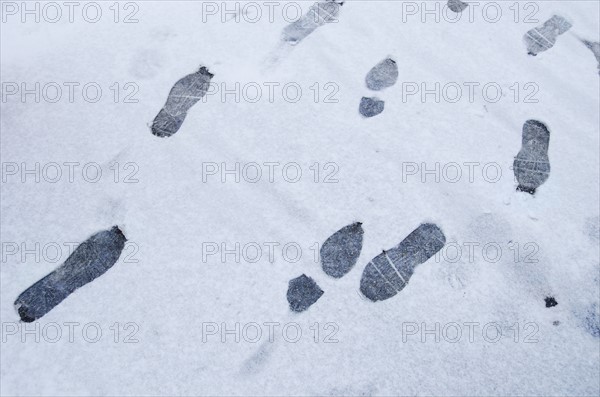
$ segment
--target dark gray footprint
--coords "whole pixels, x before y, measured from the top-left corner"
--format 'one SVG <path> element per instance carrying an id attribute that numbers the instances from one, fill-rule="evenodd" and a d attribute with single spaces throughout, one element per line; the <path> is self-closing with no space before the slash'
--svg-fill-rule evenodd
<path id="1" fill-rule="evenodd" d="M 289 281 L 289 284 L 287 294 L 287 301 L 288 299 L 290 309 L 295 312 L 301 312 L 309 308 L 313 304 L 322 296 L 324 292 L 316 283 L 312 278 L 308 277 L 304 274 Z"/>
<path id="2" fill-rule="evenodd" d="M 335 278 L 340 278 L 346 274 L 353 268 L 357 261 L 362 249 L 363 235 L 362 223 L 356 222 L 339 230 L 327 239 L 321 248 L 320 253 L 323 271 L 328 275 Z"/>
<path id="3" fill-rule="evenodd" d="M 550 171 L 550 165 L 548 155 L 550 133 L 546 125 L 536 120 L 527 120 L 523 126 L 522 135 L 522 146 L 514 161 L 513 166 L 514 174 L 519 184 L 517 189 L 534 195 L 536 189 L 548 179 Z"/>
<path id="4" fill-rule="evenodd" d="M 284 41 L 292 45 L 296 45 L 319 27 L 335 20 L 339 14 L 339 11 L 344 2 L 342 1 L 326 0 L 328 1 L 316 3 L 310 7 L 306 14 L 296 21 L 284 28 L 282 37 Z"/>
<path id="5" fill-rule="evenodd" d="M 600 73 L 600 42 L 592 42 L 585 40 L 581 40 L 586 47 L 588 47 L 593 53 L 598 63 L 599 75 Z"/>
<path id="6" fill-rule="evenodd" d="M 399 73 L 398 72 L 398 67 L 395 61 L 390 58 L 386 58 L 373 67 L 367 74 L 365 79 L 367 87 L 372 90 L 378 91 L 393 86 L 397 81 Z M 359 113 L 363 116 L 367 118 L 373 117 L 383 112 L 385 106 L 385 102 L 375 97 L 362 97 L 359 106 Z"/>
<path id="7" fill-rule="evenodd" d="M 456 13 L 460 13 L 469 6 L 468 5 L 468 4 L 463 2 L 459 0 L 448 0 L 447 4 L 451 11 L 455 12 Z"/>
<path id="8" fill-rule="evenodd" d="M 394 296 L 406 286 L 413 273 L 416 266 L 425 262 L 444 246 L 446 239 L 441 229 L 436 224 L 422 224 L 401 242 L 395 247 L 376 256 L 366 267 L 363 272 L 360 284 L 360 289 L 363 295 L 374 302 L 388 299 Z"/>
<path id="9" fill-rule="evenodd" d="M 558 35 L 562 34 L 569 30 L 572 26 L 569 22 L 562 17 L 554 15 L 551 19 L 547 20 L 543 25 L 530 30 L 525 34 L 523 38 L 527 46 L 528 54 L 534 56 L 553 47 L 556 41 Z"/>
<path id="10" fill-rule="evenodd" d="M 373 117 L 383 112 L 385 104 L 385 102 L 375 97 L 362 97 L 359 107 L 359 111 L 361 115 L 368 118 Z"/>
<path id="11" fill-rule="evenodd" d="M 103 231 L 95 234 L 80 245 L 76 249 L 61 266 L 34 284 L 18 296 L 14 304 L 23 322 L 31 322 L 42 317 L 77 289 L 92 281 L 103 274 L 116 263 L 124 247 L 126 239 L 119 227 L 115 226 L 111 230 Z"/>
<path id="12" fill-rule="evenodd" d="M 395 61 L 389 58 L 387 58 L 379 63 L 370 70 L 366 76 L 366 84 L 369 89 L 378 91 L 392 86 L 396 83 L 399 74 L 397 65 Z"/>
<path id="13" fill-rule="evenodd" d="M 196 72 L 188 75 L 177 81 L 170 91 L 166 103 L 155 118 L 152 125 L 152 133 L 159 137 L 170 137 L 178 131 L 182 124 L 186 116 L 189 109 L 195 104 L 205 95 L 209 88 L 210 81 L 214 75 L 210 73 L 206 67 L 202 67 Z"/>

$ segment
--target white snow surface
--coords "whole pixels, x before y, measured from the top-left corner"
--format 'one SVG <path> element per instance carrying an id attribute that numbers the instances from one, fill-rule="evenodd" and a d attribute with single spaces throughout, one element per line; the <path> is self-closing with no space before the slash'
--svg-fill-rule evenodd
<path id="1" fill-rule="evenodd" d="M 499 2 L 503 15 L 495 24 L 482 18 L 482 1 L 470 23 L 465 15 L 456 23 L 410 15 L 404 23 L 401 1 L 346 1 L 336 23 L 324 24 L 294 47 L 279 42 L 287 22 L 281 15 L 282 2 L 269 22 L 265 5 L 258 23 L 203 17 L 203 2 L 181 1 L 137 2 L 139 23 L 114 23 L 110 2 L 101 2 L 104 18 L 92 25 L 75 13 L 75 21 L 21 23 L 17 16 L 2 24 L 2 82 L 78 83 L 73 104 L 64 98 L 55 103 L 11 96 L 1 104 L 1 155 L 3 164 L 100 163 L 103 173 L 99 183 L 85 182 L 78 167 L 72 184 L 65 175 L 56 183 L 3 174 L 1 197 L 1 395 L 562 395 L 597 396 L 600 392 L 600 338 L 594 332 L 599 316 L 599 79 L 596 58 L 579 39 L 599 41 L 599 3 L 595 1 L 535 2 L 537 24 L 522 21 L 533 10 L 520 7 L 519 23 L 514 21 L 513 2 Z M 124 260 L 131 247 L 108 272 L 75 292 L 38 321 L 40 341 L 23 331 L 36 325 L 20 323 L 13 302 L 20 293 L 66 260 L 64 242 L 78 242 L 118 224 L 134 248 L 136 263 Z M 373 303 L 360 296 L 359 283 L 364 266 L 383 249 L 392 248 L 423 222 L 437 223 L 449 242 L 480 244 L 472 261 L 464 248 L 460 260 L 432 259 L 418 266 L 407 287 L 390 300 Z M 149 127 L 175 82 L 203 65 L 210 69 L 215 84 L 258 83 L 264 90 L 259 103 L 214 95 L 191 108 L 180 130 L 170 138 L 154 137 Z M 517 191 L 511 164 L 521 145 L 521 127 L 528 118 L 542 121 L 549 127 L 551 176 L 533 195 Z M 324 274 L 310 247 L 356 220 L 364 223 L 364 243 L 358 263 L 345 277 L 336 280 Z M 270 184 L 265 166 L 259 183 L 210 176 L 203 182 L 203 163 L 299 163 L 304 174 L 298 183 L 287 183 L 278 173 Z M 498 164 L 503 174 L 495 184 L 485 181 L 477 167 L 473 183 L 464 174 L 458 183 L 403 175 L 401 167 L 409 162 L 427 165 L 473 162 Z M 410 83 L 480 82 L 473 103 L 464 98 L 455 103 L 411 96 L 403 102 L 403 87 Z M 557 14 L 574 25 L 552 48 L 534 57 L 527 55 L 522 35 Z M 289 280 L 305 273 L 326 292 L 307 312 L 291 313 L 286 298 Z M 234 245 L 255 242 L 265 249 L 259 262 L 212 255 L 203 261 L 203 242 Z M 399 76 L 397 85 L 376 93 L 366 89 L 365 74 L 387 56 L 398 62 Z M 60 262 L 51 262 L 46 255 L 4 255 L 9 242 L 32 249 L 55 242 L 64 248 Z M 271 104 L 265 82 L 296 83 L 303 89 L 299 102 L 286 102 L 277 88 Z M 383 113 L 367 120 L 357 112 L 361 96 L 375 96 L 386 101 Z M 136 103 L 114 101 L 111 84 L 137 83 Z M 336 163 L 338 183 L 314 183 L 311 165 L 319 163 L 323 180 L 325 163 Z M 100 84 L 104 95 L 96 104 L 81 100 L 81 86 L 89 81 Z M 483 99 L 480 87 L 491 81 L 502 87 L 504 97 L 494 103 Z M 482 257 L 480 248 L 491 241 L 502 247 L 502 257 L 495 263 Z M 302 257 L 295 264 L 283 257 L 281 247 L 291 241 L 302 247 Z M 103 332 L 96 344 L 84 339 L 81 329 L 94 322 Z M 524 103 L 524 83 L 536 83 L 538 103 Z M 136 164 L 138 183 L 123 183 L 126 162 Z M 295 343 L 293 327 L 284 339 L 281 328 L 293 322 L 302 327 L 302 337 Z M 337 85 L 337 103 L 324 103 L 327 82 Z M 221 328 L 234 329 L 236 323 L 247 331 L 238 342 Z M 537 264 L 526 262 L 527 243 L 535 244 Z M 261 324 L 262 336 L 253 344 L 249 323 Z M 266 322 L 278 322 L 273 342 L 268 341 Z M 263 243 L 278 242 L 272 264 Z M 72 343 L 67 338 L 67 322 L 77 322 Z M 120 183 L 113 182 L 113 161 L 120 163 Z M 209 322 L 220 327 L 216 336 L 204 332 Z M 510 89 L 517 81 L 521 88 L 517 104 Z M 544 298 L 552 296 L 559 305 L 546 309 Z M 454 322 L 463 330 L 456 344 L 450 341 L 455 335 Z M 133 328 L 137 343 L 122 343 Z M 434 330 L 438 322 L 440 341 L 422 329 Z M 311 85 L 322 87 L 316 104 Z M 476 323 L 472 340 L 465 323 Z M 410 336 L 406 328 L 416 324 L 420 331 Z M 508 245 L 519 245 L 518 261 Z M 51 344 L 57 325 L 63 335 Z M 297 2 L 305 12 L 314 2 Z M 114 339 L 114 323 L 119 323 L 118 344 Z M 323 343 L 330 333 L 335 343 Z"/>

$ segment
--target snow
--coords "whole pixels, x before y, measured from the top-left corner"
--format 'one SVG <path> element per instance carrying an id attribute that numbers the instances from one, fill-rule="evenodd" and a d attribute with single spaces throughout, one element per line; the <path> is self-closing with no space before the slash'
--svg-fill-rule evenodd
<path id="1" fill-rule="evenodd" d="M 482 18 L 482 1 L 470 23 L 466 17 L 455 23 L 406 14 L 406 1 L 346 1 L 334 23 L 326 23 L 294 46 L 279 41 L 288 22 L 281 16 L 282 2 L 270 23 L 265 5 L 259 22 L 221 20 L 220 15 L 205 15 L 202 2 L 172 1 L 137 2 L 139 23 L 114 23 L 111 2 L 101 2 L 103 19 L 92 25 L 75 12 L 75 21 L 21 23 L 18 13 L 2 23 L 1 82 L 59 83 L 64 95 L 57 103 L 14 95 L 2 101 L 1 122 L 2 191 L 1 200 L 1 395 L 599 395 L 600 383 L 599 294 L 599 84 L 596 58 L 580 40 L 599 41 L 599 4 L 591 1 L 537 2 L 536 23 L 522 21 L 534 9 L 519 1 L 519 23 L 514 23 L 513 2 L 498 2 L 503 16 L 494 24 Z M 66 260 L 66 242 L 79 242 L 114 225 L 121 227 L 130 244 L 113 269 L 71 295 L 34 325 L 21 323 L 12 303 L 20 293 Z M 372 258 L 397 244 L 425 221 L 439 225 L 448 241 L 464 246 L 460 260 L 451 260 L 452 251 L 418 266 L 407 287 L 391 299 L 374 303 L 359 295 L 361 271 Z M 175 81 L 206 65 L 219 85 L 258 83 L 263 95 L 259 102 L 209 95 L 191 108 L 180 130 L 170 138 L 155 138 L 149 128 Z M 550 177 L 533 196 L 517 191 L 511 165 L 521 146 L 521 126 L 531 118 L 545 123 L 550 131 Z M 363 249 L 355 267 L 339 280 L 327 276 L 314 259 L 314 246 L 352 222 L 363 222 Z M 550 49 L 534 57 L 527 55 L 523 34 L 558 14 L 574 25 Z M 325 294 L 304 313 L 291 313 L 286 298 L 288 281 L 303 274 L 314 279 Z M 398 62 L 398 83 L 375 94 L 365 86 L 365 75 L 388 56 Z M 21 163 L 32 169 L 37 161 L 41 168 L 50 163 L 79 162 L 71 184 L 66 165 L 59 182 L 21 180 Z M 262 178 L 256 183 L 202 173 L 216 164 L 232 169 L 236 162 L 261 164 Z M 432 169 L 437 164 L 459 163 L 464 174 L 457 183 L 402 173 L 415 164 Z M 263 255 L 258 262 L 204 253 L 208 242 L 232 249 L 236 242 L 263 246 Z M 425 81 L 427 88 L 457 82 L 465 90 L 457 103 L 406 93 Z M 278 172 L 270 183 L 266 163 L 298 164 L 303 171 L 299 183 L 289 183 Z M 367 120 L 357 112 L 361 98 L 375 95 L 386 102 L 384 112 Z M 63 246 L 61 261 L 51 262 L 46 254 L 22 256 L 21 244 L 32 250 L 36 243 Z M 94 104 L 82 99 L 81 88 L 92 81 L 102 86 L 102 98 Z M 484 99 L 480 88 L 489 82 L 501 85 L 504 96 L 495 103 Z M 98 183 L 86 182 L 80 171 L 88 162 L 100 165 L 103 174 Z M 294 103 L 285 100 L 279 88 L 292 82 L 302 87 L 302 97 Z M 502 247 L 502 257 L 495 263 L 484 257 L 481 247 L 490 242 Z M 281 252 L 286 242 L 300 245 L 303 257 L 294 263 Z M 502 176 L 492 184 L 480 174 L 485 163 L 500 167 Z M 63 82 L 78 82 L 73 103 L 69 102 Z M 467 162 L 479 162 L 472 184 L 465 175 Z M 479 82 L 472 104 L 463 82 Z M 537 104 L 523 102 L 533 89 L 525 83 L 535 83 Z M 256 343 L 249 342 L 255 322 L 263 332 Z M 271 104 L 266 83 L 280 83 Z M 278 322 L 273 343 L 268 338 L 268 322 Z M 67 335 L 69 321 L 77 323 L 72 343 Z M 19 174 L 7 175 L 7 163 L 19 165 Z M 277 243 L 271 262 L 264 243 Z M 472 259 L 463 243 L 479 244 Z M 293 322 L 302 328 L 302 338 L 294 341 Z M 559 305 L 546 309 L 544 298 L 553 296 Z M 333 86 L 338 103 L 324 103 Z M 239 322 L 241 339 L 221 331 L 234 330 Z M 433 330 L 438 322 L 440 341 L 422 329 Z M 99 342 L 91 343 L 96 327 L 103 331 Z M 537 264 L 524 261 L 535 247 Z M 119 82 L 119 102 L 114 101 L 113 83 Z M 136 86 L 135 103 L 123 103 Z M 20 248 L 18 254 L 6 254 L 12 242 Z M 463 335 L 452 344 L 456 323 Z M 332 171 L 338 183 L 322 183 Z M 132 12 L 122 2 L 120 19 Z M 305 13 L 314 2 L 297 2 Z M 314 101 L 314 83 L 319 83 L 319 102 Z M 55 344 L 53 324 L 63 332 Z M 514 83 L 519 83 L 519 101 L 514 101 Z M 118 183 L 114 182 L 114 161 L 118 162 Z M 137 183 L 123 183 L 133 171 Z M 80 331 L 92 322 L 87 339 Z M 469 323 L 478 324 L 470 340 Z M 321 172 L 314 183 L 314 163 Z M 137 343 L 123 343 L 129 334 Z M 495 341 L 497 325 L 503 335 Z"/>

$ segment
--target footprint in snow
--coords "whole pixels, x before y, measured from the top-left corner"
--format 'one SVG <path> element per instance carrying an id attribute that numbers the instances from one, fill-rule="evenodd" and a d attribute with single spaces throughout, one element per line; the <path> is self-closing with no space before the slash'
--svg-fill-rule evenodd
<path id="1" fill-rule="evenodd" d="M 375 97 L 367 98 L 369 97 L 363 97 L 360 102 L 359 109 L 360 114 L 368 118 L 375 116 L 383 112 L 385 106 L 385 102 Z"/>
<path id="2" fill-rule="evenodd" d="M 151 128 L 153 134 L 159 137 L 169 137 L 175 134 L 180 128 L 190 108 L 200 100 L 206 93 L 209 87 L 210 81 L 214 75 L 210 73 L 206 67 L 201 67 L 197 72 L 187 75 L 175 83 L 168 96 L 166 103 L 155 118 Z"/>
<path id="3" fill-rule="evenodd" d="M 408 236 L 397 246 L 375 257 L 365 268 L 360 284 L 360 289 L 363 295 L 372 301 L 385 300 L 395 295 L 405 287 L 413 273 L 415 267 L 419 264 L 425 262 L 441 249 L 445 243 L 446 239 L 440 228 L 433 224 L 422 224 Z M 339 230 L 326 240 L 320 251 L 323 271 L 333 278 L 341 278 L 351 270 L 356 263 L 361 252 L 364 233 L 360 222 L 356 222 Z M 287 296 L 291 311 L 300 312 L 306 310 L 320 298 L 324 292 L 313 279 L 304 275 L 290 280 Z"/>
<path id="4" fill-rule="evenodd" d="M 523 38 L 527 46 L 528 54 L 534 56 L 553 47 L 558 36 L 569 30 L 572 26 L 567 20 L 560 16 L 554 15 L 551 19 L 547 20 L 543 25 L 530 30 L 525 34 Z"/>
<path id="5" fill-rule="evenodd" d="M 328 0 L 328 1 L 316 3 L 310 7 L 306 14 L 296 21 L 284 28 L 282 36 L 283 36 L 283 41 L 291 45 L 296 45 L 319 27 L 332 22 L 336 22 L 340 9 L 344 2 L 340 1 Z"/>
<path id="6" fill-rule="evenodd" d="M 102 231 L 95 234 L 78 246 L 62 265 L 20 294 L 14 303 L 16 309 L 23 322 L 32 322 L 42 317 L 55 307 L 77 289 L 89 283 L 109 270 L 117 261 L 125 245 L 126 239 L 119 227 L 115 226 L 110 230 Z"/>
<path id="7" fill-rule="evenodd" d="M 600 241 L 600 219 L 599 215 L 594 217 L 590 217 L 586 219 L 584 232 L 590 239 L 590 240 L 596 244 Z"/>
<path id="8" fill-rule="evenodd" d="M 398 78 L 398 68 L 396 62 L 388 57 L 372 68 L 365 77 L 367 87 L 372 90 L 378 91 L 392 86 L 395 84 Z"/>
<path id="9" fill-rule="evenodd" d="M 592 51 L 598 63 L 599 75 L 600 73 L 600 42 L 592 42 L 585 40 L 581 40 L 584 45 Z"/>
<path id="10" fill-rule="evenodd" d="M 463 2 L 459 0 L 448 0 L 447 4 L 451 11 L 455 12 L 456 13 L 460 13 L 469 6 L 468 5 L 468 4 Z"/>
<path id="11" fill-rule="evenodd" d="M 369 262 L 363 272 L 360 284 L 360 289 L 363 295 L 372 301 L 380 301 L 388 299 L 394 296 L 406 286 L 412 276 L 416 266 L 427 261 L 444 246 L 446 239 L 441 229 L 436 224 L 422 224 L 395 247 L 382 253 Z"/>
<path id="12" fill-rule="evenodd" d="M 362 249 L 363 235 L 363 230 L 360 221 L 346 226 L 336 232 L 327 239 L 321 247 L 320 254 L 323 271 L 328 275 L 335 278 L 341 278 L 353 268 L 357 261 Z M 303 275 L 290 281 L 287 296 L 290 305 L 290 309 L 297 312 L 305 310 L 318 300 L 321 296 L 324 293 L 312 278 Z"/>
<path id="13" fill-rule="evenodd" d="M 544 183 L 548 178 L 550 173 L 550 165 L 548 156 L 548 152 L 550 133 L 546 125 L 539 121 L 535 120 L 527 120 L 523 127 L 522 134 L 522 146 L 513 163 L 513 168 L 514 174 L 519 184 L 517 190 L 526 192 L 533 195 L 538 187 Z"/>
<path id="14" fill-rule="evenodd" d="M 324 292 L 311 277 L 307 277 L 304 273 L 302 275 L 289 281 L 289 285 L 287 293 L 287 298 L 291 310 L 295 312 L 301 312 L 309 308 L 313 304 L 322 296 Z"/>
<path id="15" fill-rule="evenodd" d="M 599 339 L 600 335 L 600 308 L 597 302 L 595 302 L 588 307 L 582 319 L 583 325 L 585 330 L 593 336 Z"/>
<path id="16" fill-rule="evenodd" d="M 336 232 L 325 241 L 320 250 L 320 255 L 323 271 L 328 275 L 335 278 L 341 278 L 353 268 L 357 261 L 362 249 L 363 235 L 362 223 L 356 222 L 341 229 Z"/>
<path id="17" fill-rule="evenodd" d="M 370 90 L 379 91 L 392 86 L 396 83 L 399 75 L 396 62 L 390 58 L 386 58 L 371 69 L 367 74 L 365 80 L 367 86 Z M 362 97 L 359 107 L 359 113 L 363 116 L 367 118 L 373 117 L 383 112 L 385 106 L 385 102 L 375 97 Z"/>

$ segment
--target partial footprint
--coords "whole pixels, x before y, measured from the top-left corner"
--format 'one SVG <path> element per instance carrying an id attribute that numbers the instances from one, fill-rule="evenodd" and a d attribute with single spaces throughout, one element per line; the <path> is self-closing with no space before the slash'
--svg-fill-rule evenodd
<path id="1" fill-rule="evenodd" d="M 126 238 L 118 227 L 114 226 L 111 230 L 103 231 L 95 234 L 80 245 L 67 259 L 64 263 L 51 273 L 40 280 L 19 295 L 14 304 L 23 322 L 31 322 L 42 317 L 77 289 L 92 281 L 106 272 L 116 263 L 125 245 Z"/>
<path id="2" fill-rule="evenodd" d="M 600 308 L 598 303 L 592 303 L 587 309 L 582 319 L 583 325 L 586 331 L 596 338 L 600 337 Z"/>
<path id="3" fill-rule="evenodd" d="M 539 53 L 547 50 L 554 46 L 558 35 L 561 35 L 570 29 L 572 25 L 562 17 L 555 15 L 553 17 L 544 23 L 542 27 L 537 27 L 528 31 L 523 38 L 527 46 L 528 54 L 535 56 Z"/>
<path id="4" fill-rule="evenodd" d="M 214 75 L 210 73 L 206 67 L 201 67 L 198 72 L 193 73 L 184 77 L 175 83 L 169 94 L 167 101 L 154 120 L 152 126 L 152 133 L 159 137 L 170 137 L 178 131 L 182 124 L 187 114 L 188 110 L 202 98 L 208 90 L 210 81 Z"/>
<path id="5" fill-rule="evenodd" d="M 275 349 L 275 339 L 271 340 L 268 340 L 262 343 L 257 352 L 245 361 L 242 368 L 242 374 L 254 375 L 260 372 L 264 367 L 269 358 Z"/>
<path id="6" fill-rule="evenodd" d="M 593 242 L 597 245 L 600 241 L 600 219 L 599 215 L 594 217 L 590 217 L 586 219 L 585 224 L 585 232 L 591 240 Z"/>
<path id="7" fill-rule="evenodd" d="M 295 312 L 301 312 L 306 310 L 322 296 L 324 292 L 316 283 L 312 278 L 308 277 L 304 274 L 289 281 L 287 297 L 291 310 Z"/>
<path id="8" fill-rule="evenodd" d="M 446 239 L 441 229 L 436 224 L 422 224 L 405 238 L 402 242 L 392 249 L 383 252 L 372 260 L 366 267 L 361 278 L 360 289 L 363 295 L 372 301 L 385 300 L 394 296 L 406 286 L 413 273 L 416 266 L 427 261 L 444 246 Z"/>
<path id="9" fill-rule="evenodd" d="M 451 11 L 456 12 L 454 13 L 459 13 L 461 12 L 468 7 L 468 4 L 463 2 L 459 0 L 448 0 L 447 4 Z"/>
<path id="10" fill-rule="evenodd" d="M 585 40 L 581 40 L 586 47 L 588 47 L 593 53 L 598 63 L 599 75 L 600 73 L 600 42 L 592 42 Z"/>
<path id="11" fill-rule="evenodd" d="M 340 9 L 344 2 L 343 1 L 327 0 L 328 1 L 316 3 L 309 8 L 308 12 L 299 19 L 291 24 L 285 27 L 283 31 L 283 40 L 292 45 L 296 45 L 319 27 L 325 24 L 336 20 Z"/>
<path id="12" fill-rule="evenodd" d="M 361 115 L 368 118 L 373 117 L 383 112 L 385 106 L 385 102 L 375 97 L 367 98 L 369 97 L 362 97 L 359 107 L 359 111 Z"/>
<path id="13" fill-rule="evenodd" d="M 366 84 L 369 89 L 374 90 L 381 90 L 392 86 L 396 83 L 399 74 L 396 62 L 390 58 L 387 58 L 376 65 L 369 71 L 366 77 Z"/>
<path id="14" fill-rule="evenodd" d="M 340 278 L 346 274 L 353 268 L 357 261 L 362 249 L 363 235 L 362 223 L 356 222 L 339 230 L 327 239 L 321 248 L 320 253 L 323 271 L 328 275 L 335 278 Z"/>
<path id="15" fill-rule="evenodd" d="M 536 189 L 548 179 L 550 171 L 550 165 L 548 156 L 548 152 L 550 133 L 546 125 L 536 120 L 527 120 L 523 127 L 522 136 L 522 146 L 513 163 L 513 170 L 516 178 L 519 184 L 517 190 L 523 191 L 534 195 Z"/>

